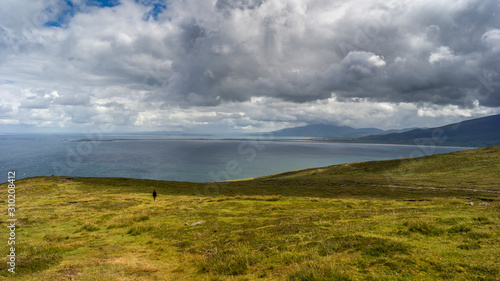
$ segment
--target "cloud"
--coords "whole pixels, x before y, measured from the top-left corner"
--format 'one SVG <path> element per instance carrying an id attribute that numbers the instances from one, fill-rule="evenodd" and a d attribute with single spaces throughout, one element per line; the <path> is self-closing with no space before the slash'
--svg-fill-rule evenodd
<path id="1" fill-rule="evenodd" d="M 429 60 L 428 60 L 430 64 L 436 64 L 442 62 L 448 61 L 452 62 L 455 58 L 455 56 L 453 52 L 450 48 L 445 46 L 441 46 L 436 50 L 437 51 L 430 54 Z"/>
<path id="2" fill-rule="evenodd" d="M 458 108 L 442 111 L 451 116 L 481 116 L 488 107 L 494 113 L 500 105 L 500 19 L 496 16 L 500 4 L 496 0 L 451 2 L 442 0 L 431 3 L 423 1 L 340 1 L 306 0 L 276 1 L 269 0 L 159 1 L 139 1 L 125 0 L 109 5 L 95 5 L 87 1 L 45 1 L 29 4 L 19 1 L 5 1 L 0 12 L 0 90 L 2 97 L 16 93 L 16 107 L 36 118 L 30 124 L 51 124 L 57 126 L 76 124 L 94 124 L 106 120 L 127 126 L 171 126 L 162 122 L 167 118 L 173 128 L 197 124 L 198 118 L 185 123 L 181 118 L 187 118 L 182 112 L 204 111 L 205 107 L 217 113 L 206 120 L 207 125 L 224 121 L 231 126 L 257 126 L 259 116 L 288 116 L 284 122 L 344 122 L 344 120 L 315 117 L 300 110 L 335 97 L 336 101 L 366 117 L 356 101 L 373 104 L 367 111 L 381 120 L 399 112 L 388 110 L 399 104 L 410 104 L 417 108 Z M 296 112 L 275 114 L 277 101 L 285 103 Z M 261 104 L 261 114 L 247 112 L 258 99 L 275 102 Z M 420 113 L 408 107 L 408 111 L 417 116 L 443 118 L 442 114 Z M 364 119 L 345 114 L 353 123 L 370 125 Z M 225 107 L 241 105 L 241 113 L 226 113 Z M 17 113 L 2 120 L 17 120 L 22 123 L 28 122 Z M 409 125 L 410 119 L 400 119 L 399 127 Z M 178 113 L 177 117 L 166 112 L 174 107 Z M 55 114 L 45 114 L 43 110 L 52 110 Z"/>

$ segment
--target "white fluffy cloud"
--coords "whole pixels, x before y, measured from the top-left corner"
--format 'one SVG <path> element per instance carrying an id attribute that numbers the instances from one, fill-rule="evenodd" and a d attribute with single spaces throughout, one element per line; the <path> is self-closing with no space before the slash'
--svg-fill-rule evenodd
<path id="1" fill-rule="evenodd" d="M 28 4 L 21 1 L 3 1 L 0 11 L 0 122 L 5 130 L 26 129 L 25 125 L 72 130 L 109 122 L 128 130 L 263 130 L 308 123 L 331 123 L 361 127 L 395 127 L 431 126 L 500 112 L 500 33 L 499 4 L 496 0 L 451 2 L 447 1 L 369 1 L 279 0 L 145 1 L 122 0 L 114 5 L 96 5 L 89 1 L 66 1 L 46 0 Z"/>
<path id="2" fill-rule="evenodd" d="M 445 61 L 451 62 L 455 60 L 455 56 L 453 52 L 450 48 L 445 46 L 440 46 L 435 52 L 431 53 L 431 54 L 429 58 L 429 63 L 432 64 L 436 64 L 442 62 L 447 62 Z"/>

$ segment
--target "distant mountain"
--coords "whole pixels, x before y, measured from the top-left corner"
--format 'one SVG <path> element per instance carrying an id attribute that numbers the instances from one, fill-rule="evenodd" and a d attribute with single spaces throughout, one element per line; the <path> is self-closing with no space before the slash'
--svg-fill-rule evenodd
<path id="1" fill-rule="evenodd" d="M 142 131 L 138 132 L 126 132 L 122 134 L 135 135 L 187 135 L 187 133 L 180 131 Z"/>
<path id="2" fill-rule="evenodd" d="M 428 129 L 425 127 L 412 127 L 412 128 L 396 129 L 387 130 L 386 129 L 385 134 L 394 133 L 400 133 L 413 130 L 420 129 Z"/>
<path id="3" fill-rule="evenodd" d="M 341 126 L 318 124 L 313 125 L 309 125 L 300 127 L 289 128 L 276 131 L 272 132 L 273 136 L 284 137 L 308 137 L 331 138 L 352 138 L 385 133 L 386 131 L 380 129 L 372 128 L 366 128 L 356 129 L 351 127 L 345 126 Z"/>
<path id="4" fill-rule="evenodd" d="M 373 143 L 403 144 L 461 146 L 478 147 L 491 146 L 500 144 L 500 114 L 491 116 L 469 120 L 440 127 L 425 129 L 417 129 L 401 133 L 394 133 L 382 135 L 377 135 L 362 137 L 352 140 L 352 142 Z"/>

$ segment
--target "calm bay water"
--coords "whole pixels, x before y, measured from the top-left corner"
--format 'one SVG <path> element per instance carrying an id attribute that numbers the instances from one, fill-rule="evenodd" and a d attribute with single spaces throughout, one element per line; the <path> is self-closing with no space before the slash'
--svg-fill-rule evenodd
<path id="1" fill-rule="evenodd" d="M 17 179 L 28 177 L 58 175 L 92 177 L 115 177 L 200 182 L 208 182 L 246 178 L 273 174 L 293 170 L 354 162 L 412 157 L 463 150 L 469 148 L 451 147 L 431 147 L 396 145 L 327 143 L 307 141 L 264 140 L 260 141 L 236 140 L 160 139 L 154 136 L 107 136 L 103 138 L 89 140 L 77 135 L 31 135 L 19 136 L 5 135 L 0 137 L 0 146 L 2 150 L 0 157 L 0 182 L 7 182 L 7 172 L 15 170 Z"/>

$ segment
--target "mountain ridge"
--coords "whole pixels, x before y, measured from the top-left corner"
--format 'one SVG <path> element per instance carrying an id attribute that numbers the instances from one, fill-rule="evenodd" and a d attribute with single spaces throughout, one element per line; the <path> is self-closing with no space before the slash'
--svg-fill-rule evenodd
<path id="1" fill-rule="evenodd" d="M 351 138 L 371 135 L 382 134 L 388 131 L 383 130 L 375 128 L 354 128 L 347 126 L 341 126 L 322 124 L 310 124 L 310 125 L 288 128 L 271 132 L 274 136 L 283 137 L 309 137 L 332 138 Z"/>
<path id="2" fill-rule="evenodd" d="M 500 114 L 462 121 L 434 128 L 410 128 L 399 130 L 384 130 L 376 128 L 354 128 L 347 126 L 341 126 L 321 124 L 312 124 L 304 126 L 289 128 L 271 132 L 272 136 L 283 137 L 300 137 L 319 138 L 352 143 L 404 144 L 413 145 L 463 146 L 466 147 L 482 147 L 500 145 Z"/>
<path id="3" fill-rule="evenodd" d="M 354 139 L 348 140 L 349 142 L 366 143 L 400 144 L 457 146 L 480 147 L 492 146 L 500 144 L 500 114 L 463 121 L 433 128 L 423 129 L 417 129 L 400 133 L 393 133 L 382 135 L 376 135 L 359 137 Z"/>

